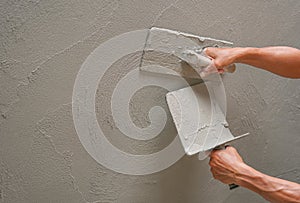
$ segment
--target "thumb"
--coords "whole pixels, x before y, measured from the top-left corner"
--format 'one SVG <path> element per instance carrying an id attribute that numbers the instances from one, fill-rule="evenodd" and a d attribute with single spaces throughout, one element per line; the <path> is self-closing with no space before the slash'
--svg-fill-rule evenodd
<path id="1" fill-rule="evenodd" d="M 212 47 L 208 47 L 204 49 L 204 53 L 208 56 L 214 59 L 215 59 L 217 55 L 216 56 L 216 52 L 215 54 L 217 48 Z"/>

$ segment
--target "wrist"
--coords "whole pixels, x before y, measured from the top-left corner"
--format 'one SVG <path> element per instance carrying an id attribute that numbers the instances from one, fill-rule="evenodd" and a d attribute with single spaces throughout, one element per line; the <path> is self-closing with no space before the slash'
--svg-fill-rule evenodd
<path id="1" fill-rule="evenodd" d="M 267 183 L 266 184 L 267 179 L 266 175 L 265 175 L 249 166 L 245 164 L 241 167 L 241 168 L 239 172 L 236 176 L 236 184 L 256 192 L 259 193 L 263 192 L 265 188 Z"/>
<path id="2" fill-rule="evenodd" d="M 258 54 L 259 49 L 258 48 L 248 47 L 236 47 L 238 48 L 233 48 L 235 49 L 234 62 L 237 63 L 247 63 L 247 61 L 251 60 L 256 57 L 259 53 Z"/>
<path id="3" fill-rule="evenodd" d="M 244 163 L 243 162 L 240 167 L 238 172 L 237 173 L 235 178 L 236 180 L 236 184 L 237 184 L 244 187 L 248 187 L 254 179 L 261 178 L 261 174 L 257 171 L 251 167 Z"/>

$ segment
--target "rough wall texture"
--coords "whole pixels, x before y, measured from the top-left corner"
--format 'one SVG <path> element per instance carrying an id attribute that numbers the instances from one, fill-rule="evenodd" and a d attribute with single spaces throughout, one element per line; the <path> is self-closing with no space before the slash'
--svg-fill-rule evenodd
<path id="1" fill-rule="evenodd" d="M 226 186 L 212 180 L 206 160 L 201 162 L 195 157 L 185 157 L 169 168 L 156 174 L 141 176 L 134 176 L 119 174 L 103 167 L 91 158 L 81 144 L 75 131 L 72 116 L 71 104 L 72 90 L 76 75 L 86 57 L 103 42 L 114 36 L 133 30 L 148 28 L 152 26 L 163 27 L 233 41 L 238 46 L 255 46 L 286 45 L 300 48 L 300 2 L 296 0 L 292 1 L 280 1 L 258 0 L 254 1 L 238 0 L 224 1 L 220 0 L 200 1 L 187 0 L 181 1 L 168 0 L 152 1 L 140 0 L 80 1 L 64 0 L 56 1 L 23 0 L 0 2 L 0 157 L 0 202 L 246 202 L 266 202 L 254 193 L 241 188 L 230 192 Z M 252 133 L 250 137 L 240 141 L 236 145 L 244 158 L 250 165 L 268 174 L 300 182 L 300 139 L 299 135 L 300 103 L 300 80 L 290 80 L 244 65 L 240 65 L 235 75 L 227 75 L 224 79 L 228 103 L 228 119 L 232 132 L 238 134 L 248 131 Z M 114 145 L 131 153 L 151 153 L 165 147 L 175 136 L 175 126 L 168 120 L 162 135 L 148 142 L 133 142 L 122 135 L 115 127 L 106 101 L 118 80 L 133 66 L 137 65 L 136 56 L 128 56 L 115 63 L 99 84 L 96 100 L 96 106 L 98 121 Z M 131 100 L 131 117 L 137 126 L 143 127 L 149 125 L 149 120 L 146 116 L 150 107 L 157 104 L 167 109 L 164 97 L 166 90 L 155 87 L 148 87 L 137 92 Z"/>

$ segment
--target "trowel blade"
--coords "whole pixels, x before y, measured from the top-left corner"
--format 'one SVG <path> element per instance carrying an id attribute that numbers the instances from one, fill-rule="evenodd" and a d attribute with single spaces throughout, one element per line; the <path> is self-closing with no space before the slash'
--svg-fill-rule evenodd
<path id="1" fill-rule="evenodd" d="M 205 84 L 202 83 L 197 85 L 170 92 L 166 96 L 167 102 L 180 139 L 186 154 L 191 155 L 201 152 L 206 152 L 216 147 L 240 138 L 246 136 L 234 137 L 230 131 L 224 115 L 221 109 L 217 105 L 214 111 L 216 120 L 212 119 L 212 111 L 210 97 Z"/>

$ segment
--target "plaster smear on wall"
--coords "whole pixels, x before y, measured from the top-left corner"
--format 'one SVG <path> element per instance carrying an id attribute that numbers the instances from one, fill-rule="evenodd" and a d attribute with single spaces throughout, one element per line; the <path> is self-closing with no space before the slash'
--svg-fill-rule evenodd
<path id="1" fill-rule="evenodd" d="M 69 1 L 7 1 L 0 4 L 1 26 L 0 47 L 0 202 L 231 202 L 265 202 L 262 198 L 242 188 L 229 192 L 228 187 L 212 179 L 209 171 L 208 160 L 199 162 L 196 157 L 184 157 L 167 169 L 151 175 L 135 176 L 120 174 L 106 168 L 95 161 L 85 150 L 79 140 L 74 127 L 72 116 L 72 90 L 77 73 L 88 55 L 103 42 L 122 33 L 156 26 L 234 41 L 236 46 L 255 46 L 286 45 L 300 48 L 299 33 L 300 1 L 215 1 L 128 1 L 123 1 L 91 1 L 87 2 Z M 227 120 L 234 134 L 250 132 L 251 136 L 237 142 L 236 146 L 246 161 L 255 168 L 271 175 L 299 182 L 300 152 L 299 148 L 300 90 L 300 81 L 287 79 L 240 64 L 236 73 L 223 77 L 227 96 Z M 129 153 L 138 154 L 150 154 L 166 147 L 174 138 L 176 132 L 165 102 L 165 89 L 154 86 L 145 87 L 136 92 L 130 102 L 129 112 L 133 122 L 141 128 L 149 125 L 148 111 L 151 107 L 158 105 L 167 111 L 167 120 L 165 128 L 157 137 L 149 141 L 133 141 L 121 134 L 115 126 L 108 105 L 109 96 L 119 80 L 135 66 L 140 53 L 134 53 L 119 60 L 110 67 L 98 85 L 95 105 L 98 122 L 113 145 Z"/>

